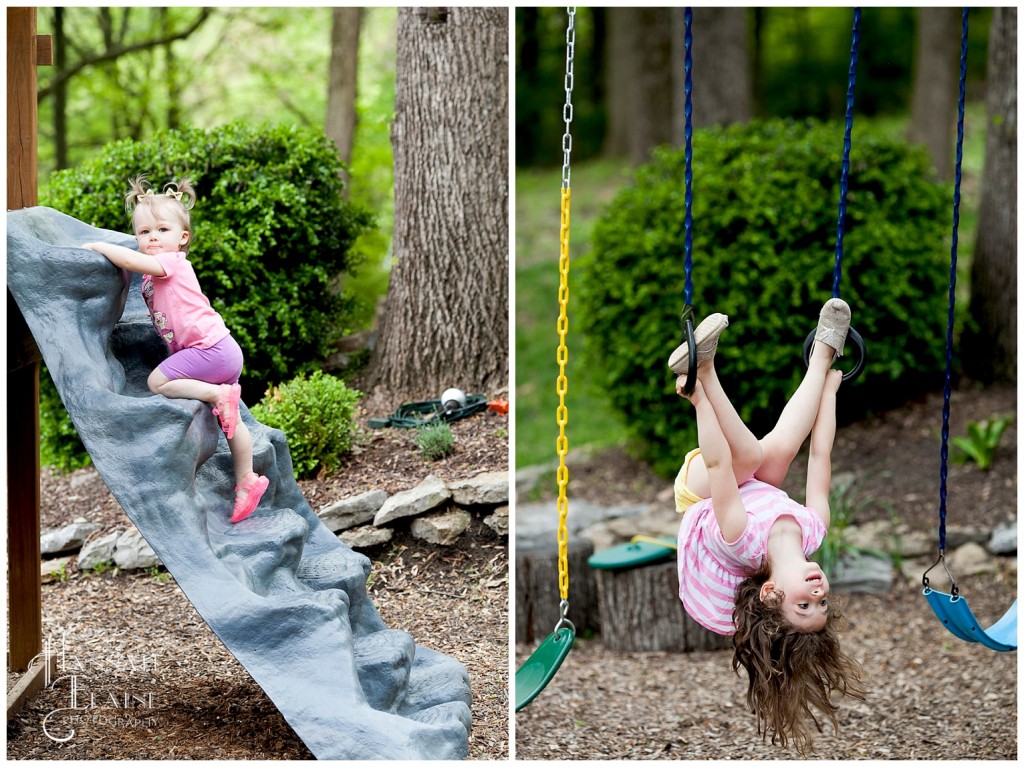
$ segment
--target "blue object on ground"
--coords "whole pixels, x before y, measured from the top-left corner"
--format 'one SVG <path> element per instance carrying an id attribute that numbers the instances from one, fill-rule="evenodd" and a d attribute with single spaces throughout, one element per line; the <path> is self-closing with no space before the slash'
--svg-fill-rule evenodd
<path id="1" fill-rule="evenodd" d="M 30 328 L 63 401 L 100 475 L 197 611 L 272 700 L 300 738 L 318 759 L 458 759 L 466 757 L 471 719 L 469 677 L 460 662 L 416 644 L 407 633 L 388 629 L 366 593 L 370 561 L 341 542 L 318 518 L 296 484 L 284 434 L 257 423 L 244 406 L 239 410 L 254 439 L 254 469 L 272 482 L 252 518 L 231 524 L 234 479 L 230 451 L 210 407 L 202 402 L 151 395 L 146 382 L 150 371 L 168 352 L 153 326 L 138 290 L 140 276 L 122 272 L 101 255 L 78 247 L 83 242 L 106 241 L 135 248 L 134 237 L 93 227 L 46 207 L 8 212 L 7 285 Z"/>
<path id="2" fill-rule="evenodd" d="M 982 627 L 973 614 L 965 598 L 959 595 L 955 596 L 926 587 L 923 592 L 934 613 L 952 634 L 965 641 L 980 643 L 986 647 L 1001 652 L 1017 650 L 1017 604 L 1016 599 L 1007 612 L 987 630 Z"/>

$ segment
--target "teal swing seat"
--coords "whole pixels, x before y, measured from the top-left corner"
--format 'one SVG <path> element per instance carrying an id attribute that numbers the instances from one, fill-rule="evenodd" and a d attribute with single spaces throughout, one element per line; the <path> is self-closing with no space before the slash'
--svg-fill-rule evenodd
<path id="1" fill-rule="evenodd" d="M 1015 600 L 1003 616 L 986 630 L 981 626 L 969 606 L 966 599 L 958 594 L 949 594 L 926 587 L 923 593 L 937 618 L 952 634 L 965 641 L 979 643 L 988 648 L 1000 652 L 1015 651 L 1017 647 L 1017 601 Z"/>
<path id="2" fill-rule="evenodd" d="M 670 559 L 675 556 L 677 545 L 675 538 L 668 537 L 650 538 L 637 536 L 631 541 L 596 552 L 587 559 L 589 567 L 596 569 L 618 570 L 658 563 Z"/>

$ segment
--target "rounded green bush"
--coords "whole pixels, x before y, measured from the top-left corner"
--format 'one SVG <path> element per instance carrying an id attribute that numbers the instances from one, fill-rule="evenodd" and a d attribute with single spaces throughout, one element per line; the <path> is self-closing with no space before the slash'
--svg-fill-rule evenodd
<path id="1" fill-rule="evenodd" d="M 729 314 L 730 325 L 721 338 L 715 360 L 723 382 L 741 416 L 759 436 L 770 428 L 803 375 L 802 344 L 832 291 L 842 146 L 842 125 L 770 121 L 695 132 L 693 140 L 693 300 L 697 322 L 712 311 Z M 853 325 L 865 339 L 868 363 L 860 378 L 840 389 L 839 419 L 849 420 L 896 404 L 941 384 L 947 301 L 950 189 L 934 180 L 925 151 L 886 138 L 860 125 L 853 134 L 840 295 L 852 306 Z M 637 171 L 633 183 L 619 193 L 595 223 L 592 252 L 579 261 L 578 307 L 587 368 L 625 419 L 646 458 L 666 476 L 677 469 L 686 450 L 697 444 L 693 410 L 676 395 L 667 357 L 681 341 L 680 315 L 684 293 L 684 152 L 666 148 Z"/>
<path id="2" fill-rule="evenodd" d="M 338 467 L 342 456 L 351 450 L 356 432 L 356 406 L 362 395 L 359 391 L 348 388 L 342 380 L 318 370 L 308 376 L 300 375 L 272 390 L 257 404 L 251 408 L 252 415 L 263 424 L 283 431 L 286 436 L 296 477 L 305 478 L 313 476 L 320 470 L 332 471 Z"/>
<path id="3" fill-rule="evenodd" d="M 147 141 L 123 140 L 109 144 L 98 157 L 75 168 L 53 173 L 40 202 L 92 225 L 116 231 L 132 231 L 122 200 L 131 178 L 145 172 L 156 189 L 187 174 L 193 180 L 198 200 L 191 214 L 193 234 L 190 258 L 203 290 L 245 352 L 244 389 L 261 391 L 298 373 L 319 369 L 335 339 L 350 331 L 355 302 L 338 291 L 338 278 L 358 266 L 353 244 L 373 224 L 370 212 L 345 202 L 342 163 L 332 143 L 318 130 L 281 126 L 256 127 L 235 123 L 208 130 L 193 128 L 160 132 Z M 88 458 L 63 408 L 41 412 L 43 460 L 70 470 Z M 47 376 L 41 383 L 45 402 L 60 401 Z"/>
<path id="4" fill-rule="evenodd" d="M 84 447 L 74 426 L 63 405 L 61 398 L 44 365 L 40 369 L 39 413 L 40 461 L 41 465 L 55 468 L 63 472 L 69 472 L 91 465 L 91 459 Z"/>
<path id="5" fill-rule="evenodd" d="M 344 201 L 344 183 L 339 174 L 344 167 L 332 143 L 320 131 L 286 126 L 256 127 L 235 123 L 208 130 L 193 128 L 160 132 L 147 141 L 122 140 L 108 145 L 97 158 L 78 167 L 54 173 L 41 203 L 101 228 L 131 232 L 122 197 L 132 177 L 145 172 L 157 189 L 185 174 L 192 178 L 198 199 L 191 213 L 193 232 L 190 258 L 204 291 L 246 353 L 244 385 L 260 389 L 320 365 L 334 340 L 346 333 L 350 304 L 337 289 L 338 276 L 354 267 L 353 242 L 373 223 L 369 212 Z"/>

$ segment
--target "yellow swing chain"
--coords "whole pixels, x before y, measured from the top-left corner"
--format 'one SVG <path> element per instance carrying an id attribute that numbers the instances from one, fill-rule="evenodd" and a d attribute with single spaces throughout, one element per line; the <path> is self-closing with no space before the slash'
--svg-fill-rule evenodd
<path id="1" fill-rule="evenodd" d="M 559 433 L 556 443 L 559 465 L 556 476 L 558 491 L 557 507 L 559 516 L 558 533 L 558 566 L 562 621 L 566 620 L 569 587 L 567 515 L 568 511 L 567 486 L 570 475 L 564 461 L 569 448 L 565 430 L 568 420 L 568 411 L 564 401 L 568 386 L 566 371 L 568 352 L 566 344 L 569 292 L 568 278 L 570 262 L 569 255 L 570 211 L 570 169 L 572 104 L 573 72 L 575 35 L 574 22 L 575 8 L 569 8 L 566 38 L 566 65 L 565 86 L 566 100 L 563 112 L 565 131 L 563 138 L 563 165 L 562 178 L 559 270 L 560 280 L 558 296 L 559 314 L 557 325 L 559 344 L 556 357 L 559 367 L 556 389 L 559 399 L 556 415 Z"/>

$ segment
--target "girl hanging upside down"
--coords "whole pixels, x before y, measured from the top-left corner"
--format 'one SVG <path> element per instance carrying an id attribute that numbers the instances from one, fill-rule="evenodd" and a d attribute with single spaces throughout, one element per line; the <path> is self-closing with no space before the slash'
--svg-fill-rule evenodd
<path id="1" fill-rule="evenodd" d="M 269 484 L 269 479 L 253 472 L 252 441 L 250 433 L 239 415 L 241 388 L 238 382 L 243 367 L 243 354 L 224 322 L 203 293 L 187 256 L 191 240 L 190 211 L 195 201 L 194 189 L 188 179 L 166 186 L 163 193 L 154 193 L 143 175 L 133 180 L 125 199 L 126 208 L 131 214 L 139 251 L 105 242 L 86 243 L 82 247 L 100 253 L 118 267 L 143 274 L 142 293 L 157 331 L 172 353 L 149 375 L 148 386 L 152 392 L 171 398 L 197 399 L 212 405 L 231 451 L 236 482 L 232 522 L 239 522 L 253 513 Z"/>
<path id="2" fill-rule="evenodd" d="M 831 452 L 836 428 L 836 396 L 843 374 L 830 366 L 843 351 L 850 320 L 850 307 L 840 299 L 830 299 L 822 309 L 807 372 L 771 432 L 759 441 L 741 420 L 718 379 L 713 360 L 719 336 L 729 323 L 725 314 L 713 314 L 700 323 L 694 334 L 698 377 L 691 395 L 684 395 L 685 371 L 676 379 L 677 392 L 691 401 L 696 413 L 699 448 L 687 454 L 675 483 L 676 509 L 683 515 L 678 534 L 679 595 L 687 612 L 699 623 L 714 632 L 733 635 L 735 672 L 742 664 L 749 676 L 747 703 L 757 717 L 759 733 L 784 746 L 792 739 L 801 754 L 811 749 L 810 719 L 820 733 L 822 727 L 811 707 L 819 709 L 837 729 L 837 706 L 829 698 L 833 691 L 864 700 L 859 666 L 840 650 L 838 636 L 843 616 L 829 596 L 829 581 L 818 565 L 808 559 L 822 544 L 830 521 Z M 780 488 L 792 462 L 810 434 L 805 506 L 795 502 Z M 676 374 L 686 370 L 690 351 L 686 342 L 672 354 L 668 364 Z"/>

